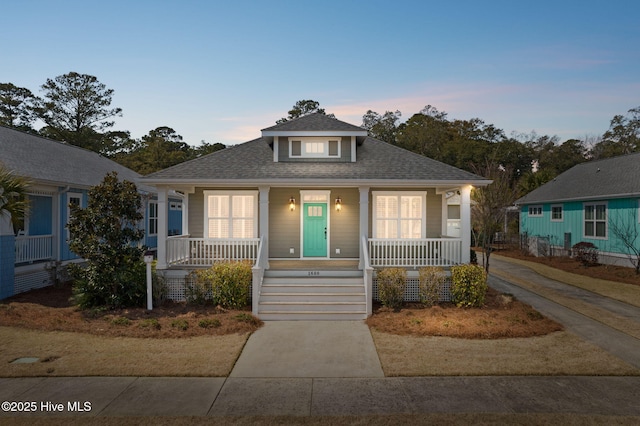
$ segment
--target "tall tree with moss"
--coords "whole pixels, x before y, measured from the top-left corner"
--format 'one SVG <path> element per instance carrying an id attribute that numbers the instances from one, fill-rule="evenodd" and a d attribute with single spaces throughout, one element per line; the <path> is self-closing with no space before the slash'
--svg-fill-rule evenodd
<path id="1" fill-rule="evenodd" d="M 138 223 L 143 219 L 141 198 L 134 183 L 118 179 L 117 173 L 113 172 L 106 175 L 100 184 L 90 189 L 87 208 L 71 205 L 71 217 L 67 226 L 70 233 L 69 245 L 72 251 L 87 261 L 86 267 L 71 265 L 71 273 L 74 279 L 74 300 L 82 308 L 101 306 L 113 308 L 129 306 L 143 306 L 145 297 L 145 265 L 142 259 L 144 248 L 138 245 L 144 236 L 144 231 L 138 227 Z"/>
<path id="2" fill-rule="evenodd" d="M 113 89 L 109 89 L 94 76 L 72 72 L 48 80 L 41 86 L 44 96 L 37 108 L 38 117 L 45 123 L 45 127 L 40 130 L 41 134 L 47 137 L 99 152 L 103 142 L 104 135 L 114 124 L 113 117 L 121 116 L 122 108 L 111 108 Z"/>

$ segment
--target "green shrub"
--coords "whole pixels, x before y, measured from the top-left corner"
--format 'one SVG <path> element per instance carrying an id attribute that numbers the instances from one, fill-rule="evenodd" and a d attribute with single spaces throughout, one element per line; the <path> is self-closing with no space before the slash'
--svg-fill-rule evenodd
<path id="1" fill-rule="evenodd" d="M 171 327 L 177 328 L 184 331 L 188 329 L 189 325 L 188 321 L 184 319 L 173 319 L 171 323 Z"/>
<path id="2" fill-rule="evenodd" d="M 132 323 L 131 322 L 128 318 L 124 317 L 116 317 L 111 320 L 111 324 L 119 326 L 128 326 Z"/>
<path id="3" fill-rule="evenodd" d="M 487 290 L 487 276 L 485 271 L 481 266 L 475 265 L 459 265 L 451 267 L 452 279 L 451 294 L 452 292 L 452 301 L 459 307 L 478 307 L 483 306 Z"/>
<path id="4" fill-rule="evenodd" d="M 201 320 L 200 320 L 198 324 L 200 328 L 216 328 L 221 326 L 221 323 L 219 319 L 214 319 L 206 318 Z"/>
<path id="5" fill-rule="evenodd" d="M 186 302 L 200 305 L 204 305 L 209 301 L 211 301 L 211 284 L 213 280 L 213 272 L 212 268 L 199 270 L 191 272 L 187 278 L 185 286 L 185 296 Z"/>
<path id="6" fill-rule="evenodd" d="M 220 262 L 215 264 L 210 268 L 196 271 L 191 273 L 185 291 L 187 302 L 199 304 L 204 304 L 210 300 L 215 304 L 227 309 L 239 309 L 248 305 L 252 278 L 252 263 L 249 261 L 238 261 L 234 262 Z"/>
<path id="7" fill-rule="evenodd" d="M 576 259 L 586 267 L 593 266 L 598 264 L 598 248 L 593 244 L 589 242 L 580 242 L 572 246 L 573 254 Z"/>
<path id="8" fill-rule="evenodd" d="M 404 294 L 406 286 L 406 270 L 402 268 L 384 268 L 377 272 L 378 293 L 380 301 L 384 306 L 397 310 L 401 308 L 404 298 Z"/>
<path id="9" fill-rule="evenodd" d="M 150 328 L 154 329 L 159 330 L 161 329 L 161 325 L 158 321 L 158 320 L 154 318 L 149 318 L 151 319 L 146 319 L 140 322 L 139 327 L 142 328 Z"/>
<path id="10" fill-rule="evenodd" d="M 422 303 L 428 306 L 432 306 L 438 303 L 440 297 L 440 293 L 446 279 L 446 277 L 443 267 L 438 267 L 430 266 L 428 267 L 424 267 L 419 270 L 419 296 L 421 303 Z"/>

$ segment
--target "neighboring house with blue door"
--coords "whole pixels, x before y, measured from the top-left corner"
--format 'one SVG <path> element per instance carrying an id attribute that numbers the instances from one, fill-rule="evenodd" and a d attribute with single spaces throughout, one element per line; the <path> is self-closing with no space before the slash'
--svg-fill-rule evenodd
<path id="1" fill-rule="evenodd" d="M 0 163 L 10 171 L 29 180 L 28 196 L 30 203 L 29 212 L 15 229 L 6 218 L 0 222 L 0 299 L 22 292 L 51 284 L 52 279 L 51 272 L 53 267 L 61 268 L 67 263 L 82 261 L 69 249 L 67 224 L 71 205 L 86 207 L 88 200 L 88 191 L 90 187 L 100 184 L 106 174 L 113 171 L 117 172 L 119 178 L 138 183 L 139 174 L 92 151 L 0 126 Z M 152 248 L 156 247 L 158 223 L 157 196 L 151 187 L 137 185 L 143 197 L 145 238 L 141 243 Z M 181 234 L 181 197 L 174 193 L 170 200 L 175 209 L 167 213 L 174 233 Z"/>
<path id="2" fill-rule="evenodd" d="M 395 266 L 408 268 L 415 284 L 418 267 L 430 265 L 448 266 L 470 262 L 470 195 L 472 186 L 486 186 L 490 181 L 473 174 L 372 138 L 360 127 L 320 114 L 313 114 L 263 129 L 260 138 L 145 176 L 141 181 L 157 188 L 159 209 L 158 268 L 164 271 L 171 298 L 184 298 L 184 279 L 189 270 L 210 265 L 219 260 L 249 259 L 254 263 L 252 289 L 253 313 L 263 319 L 359 319 L 370 315 L 375 289 L 374 268 Z M 173 190 L 185 194 L 183 205 L 184 223 L 183 234 L 165 238 L 171 225 L 164 208 Z M 413 284 L 407 298 L 416 297 L 417 286 Z M 447 200 L 458 193 L 455 209 Z"/>
<path id="3" fill-rule="evenodd" d="M 520 208 L 520 233 L 527 238 L 530 250 L 535 254 L 546 255 L 551 249 L 556 253 L 569 254 L 572 246 L 582 241 L 592 243 L 600 250 L 600 262 L 632 266 L 629 259 L 630 248 L 622 241 L 627 238 L 640 252 L 640 153 L 636 153 L 607 159 L 586 162 L 575 166 L 515 202 Z"/>

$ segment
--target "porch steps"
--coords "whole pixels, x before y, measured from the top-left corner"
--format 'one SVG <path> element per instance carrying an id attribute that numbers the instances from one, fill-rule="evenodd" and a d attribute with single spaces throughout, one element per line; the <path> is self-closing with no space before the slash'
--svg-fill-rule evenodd
<path id="1" fill-rule="evenodd" d="M 322 271 L 322 276 L 302 276 L 301 271 L 272 271 L 264 276 L 258 309 L 258 316 L 263 320 L 360 320 L 366 318 L 366 301 L 363 280 L 361 272 L 359 278 L 355 273 L 344 274 L 348 271 Z"/>

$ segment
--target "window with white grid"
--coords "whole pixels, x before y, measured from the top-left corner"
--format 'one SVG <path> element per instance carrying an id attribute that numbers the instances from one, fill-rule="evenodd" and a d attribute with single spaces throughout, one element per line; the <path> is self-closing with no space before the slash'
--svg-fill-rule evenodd
<path id="1" fill-rule="evenodd" d="M 223 192 L 205 191 L 205 238 L 255 238 L 257 234 L 257 192 L 251 191 Z"/>
<path id="2" fill-rule="evenodd" d="M 373 192 L 374 201 L 373 218 L 373 232 L 374 238 L 394 239 L 398 238 L 405 239 L 415 239 L 424 238 L 426 233 L 426 193 L 422 192 Z"/>

